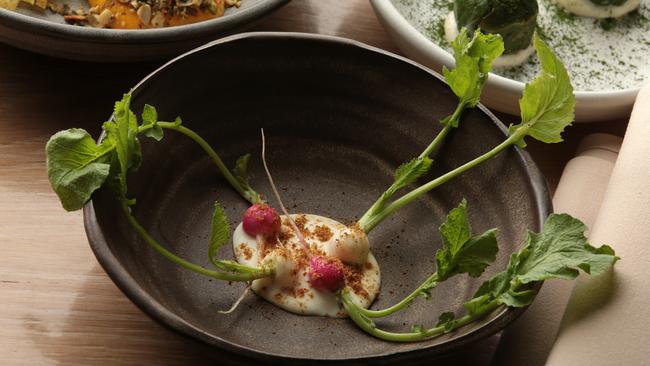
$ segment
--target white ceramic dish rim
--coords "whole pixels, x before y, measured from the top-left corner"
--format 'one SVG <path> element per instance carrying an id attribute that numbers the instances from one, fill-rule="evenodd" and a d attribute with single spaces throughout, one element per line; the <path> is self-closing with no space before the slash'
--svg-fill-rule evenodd
<path id="1" fill-rule="evenodd" d="M 426 37 L 404 18 L 400 12 L 395 7 L 390 0 L 371 0 L 372 5 L 381 11 L 389 18 L 396 22 L 401 29 L 408 33 L 409 38 L 419 43 L 417 46 L 422 49 L 429 48 L 441 62 L 449 67 L 453 66 L 454 62 L 453 56 L 445 50 Z M 588 102 L 595 102 L 600 100 L 612 98 L 617 99 L 634 99 L 638 93 L 641 87 L 631 88 L 617 90 L 595 91 L 574 91 L 576 98 Z M 490 72 L 488 82 L 493 83 L 496 87 L 509 90 L 515 92 L 522 93 L 525 85 L 525 83 L 507 78 Z"/>

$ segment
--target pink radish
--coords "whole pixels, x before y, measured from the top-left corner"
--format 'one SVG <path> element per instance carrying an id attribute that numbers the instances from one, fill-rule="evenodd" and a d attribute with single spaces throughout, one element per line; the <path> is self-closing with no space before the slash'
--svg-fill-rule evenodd
<path id="1" fill-rule="evenodd" d="M 243 216 L 243 229 L 248 235 L 256 237 L 260 235 L 264 237 L 277 237 L 281 230 L 281 221 L 279 216 L 275 210 L 266 203 L 256 204 L 249 207 L 245 212 Z"/>
<path id="2" fill-rule="evenodd" d="M 309 282 L 315 289 L 333 292 L 336 292 L 342 288 L 345 284 L 345 278 L 341 262 L 336 259 L 332 259 L 321 256 L 315 256 L 311 258 L 310 263 Z"/>

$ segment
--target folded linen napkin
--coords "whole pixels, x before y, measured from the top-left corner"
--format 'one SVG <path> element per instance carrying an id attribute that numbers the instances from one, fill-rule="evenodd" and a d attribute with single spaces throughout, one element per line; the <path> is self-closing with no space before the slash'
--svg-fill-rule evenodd
<path id="1" fill-rule="evenodd" d="M 594 134 L 585 137 L 578 147 L 577 156 L 568 162 L 561 177 L 553 198 L 554 211 L 568 213 L 578 218 L 590 227 L 594 222 L 603 198 L 622 141 L 620 137 L 604 134 Z M 535 301 L 522 316 L 504 331 L 492 365 L 514 366 L 518 365 L 541 366 L 545 363 L 560 325 L 561 320 L 574 284 L 573 281 L 548 281 L 543 286 Z"/>
<path id="2" fill-rule="evenodd" d="M 640 91 L 636 101 L 618 158 L 614 168 L 596 220 L 591 230 L 590 241 L 598 245 L 606 243 L 612 246 L 621 259 L 610 272 L 599 277 L 581 276 L 574 288 L 562 321 L 558 335 L 547 362 L 549 366 L 612 365 L 646 365 L 650 359 L 649 335 L 650 323 L 650 106 L 650 84 Z"/>

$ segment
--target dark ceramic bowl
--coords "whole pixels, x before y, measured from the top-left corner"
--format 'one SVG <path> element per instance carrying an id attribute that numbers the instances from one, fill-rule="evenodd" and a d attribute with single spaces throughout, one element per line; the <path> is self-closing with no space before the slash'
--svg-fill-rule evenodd
<path id="1" fill-rule="evenodd" d="M 145 78 L 133 91 L 133 107 L 139 111 L 145 102 L 157 106 L 163 119 L 170 120 L 179 114 L 186 125 L 206 138 L 230 166 L 240 154 L 252 153 L 251 170 L 253 186 L 268 196 L 271 192 L 260 163 L 260 127 L 267 131 L 267 159 L 289 211 L 325 215 L 348 223 L 359 217 L 391 182 L 394 167 L 418 154 L 440 128 L 439 119 L 453 111 L 457 99 L 437 74 L 408 60 L 350 40 L 315 35 L 282 33 L 251 33 L 214 42 L 175 59 Z M 147 314 L 174 330 L 215 347 L 214 352 L 229 351 L 231 355 L 285 363 L 324 362 L 391 362 L 430 358 L 495 333 L 515 319 L 523 310 L 499 310 L 481 321 L 444 336 L 424 342 L 404 344 L 387 343 L 368 336 L 347 319 L 297 316 L 282 310 L 255 296 L 249 296 L 233 314 L 221 315 L 216 310 L 227 309 L 243 290 L 243 285 L 225 283 L 202 277 L 172 264 L 148 247 L 129 227 L 111 193 L 101 190 L 84 209 L 86 230 L 97 259 L 125 294 Z M 545 181 L 526 152 L 513 148 L 409 205 L 370 233 L 371 247 L 379 261 L 383 275 L 382 292 L 374 307 L 382 308 L 402 298 L 434 270 L 434 251 L 441 245 L 437 230 L 446 212 L 466 197 L 475 233 L 498 226 L 500 249 L 497 261 L 480 280 L 457 276 L 437 287 L 431 300 L 418 299 L 409 309 L 379 322 L 383 328 L 407 330 L 410 324 L 434 324 L 442 311 L 459 311 L 483 279 L 504 268 L 511 253 L 522 244 L 527 229 L 539 230 L 551 207 Z M 218 198 L 235 226 L 248 204 L 226 184 L 205 154 L 187 138 L 168 132 L 161 144 L 142 139 L 144 164 L 130 179 L 129 192 L 138 201 L 134 211 L 145 227 L 171 250 L 199 264 L 207 265 L 207 239 L 213 202 Z M 437 156 L 430 179 L 487 151 L 505 138 L 507 129 L 487 110 L 481 106 L 466 113 L 460 128 L 452 133 Z M 195 70 L 204 70 L 201 78 L 193 77 Z"/>
<path id="2" fill-rule="evenodd" d="M 0 41 L 16 47 L 51 56 L 84 61 L 117 62 L 155 60 L 175 56 L 205 43 L 211 41 L 235 28 L 251 22 L 278 8 L 290 0 L 243 0 L 240 8 L 229 8 L 222 17 L 193 24 L 159 29 L 129 30 L 100 29 L 66 24 L 60 15 L 19 7 L 17 12 L 0 9 Z M 74 7 L 87 5 L 86 0 L 65 0 Z"/>

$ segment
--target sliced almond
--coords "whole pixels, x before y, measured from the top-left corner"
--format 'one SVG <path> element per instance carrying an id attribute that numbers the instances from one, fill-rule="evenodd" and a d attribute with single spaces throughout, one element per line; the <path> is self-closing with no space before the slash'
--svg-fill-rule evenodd
<path id="1" fill-rule="evenodd" d="M 138 17 L 140 21 L 143 25 L 149 25 L 149 24 L 151 20 L 151 15 L 152 13 L 151 6 L 147 4 L 144 4 L 138 8 L 137 13 Z"/>
<path id="2" fill-rule="evenodd" d="M 165 16 L 160 12 L 156 12 L 154 16 L 152 17 L 150 22 L 151 26 L 156 28 L 160 28 L 165 26 Z"/>
<path id="3" fill-rule="evenodd" d="M 105 9 L 97 16 L 98 27 L 104 28 L 105 27 L 112 23 L 113 19 L 113 15 L 111 11 L 109 9 Z"/>

